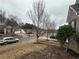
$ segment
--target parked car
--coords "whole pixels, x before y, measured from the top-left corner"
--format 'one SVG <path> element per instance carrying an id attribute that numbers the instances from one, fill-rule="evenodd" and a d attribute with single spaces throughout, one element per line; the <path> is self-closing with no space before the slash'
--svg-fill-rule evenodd
<path id="1" fill-rule="evenodd" d="M 3 44 L 14 43 L 19 41 L 19 39 L 18 38 L 10 37 L 5 37 L 1 40 L 0 41 L 1 46 Z"/>
<path id="2" fill-rule="evenodd" d="M 2 40 L 0 40 L 0 45 L 3 45 L 4 43 L 4 41 Z"/>

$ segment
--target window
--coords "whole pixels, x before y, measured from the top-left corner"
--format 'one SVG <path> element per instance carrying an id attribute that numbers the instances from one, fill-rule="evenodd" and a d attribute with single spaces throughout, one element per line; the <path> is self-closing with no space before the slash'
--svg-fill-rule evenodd
<path id="1" fill-rule="evenodd" d="M 73 27 L 74 32 L 76 32 L 76 19 L 75 19 L 71 22 L 71 26 Z"/>
<path id="2" fill-rule="evenodd" d="M 6 38 L 8 39 L 4 39 L 7 40 L 13 40 L 15 38 Z"/>
<path id="3" fill-rule="evenodd" d="M 75 27 L 75 22 L 73 20 L 71 24 L 74 29 Z"/>

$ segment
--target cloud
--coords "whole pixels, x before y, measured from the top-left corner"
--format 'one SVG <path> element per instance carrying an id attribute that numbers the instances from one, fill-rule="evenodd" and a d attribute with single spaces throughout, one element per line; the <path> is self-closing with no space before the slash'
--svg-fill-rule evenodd
<path id="1" fill-rule="evenodd" d="M 73 0 L 64 0 L 61 2 L 61 0 L 60 1 L 60 2 L 56 2 L 60 4 L 54 5 L 52 4 L 53 7 L 51 7 L 48 9 L 50 14 L 51 14 L 52 17 L 53 15 L 52 19 L 54 19 L 58 26 L 58 27 L 63 24 L 66 24 L 67 17 L 68 13 L 69 5 L 74 4 L 75 1 Z M 58 0 L 56 0 L 56 1 L 57 1 Z M 56 4 L 56 3 L 55 2 L 55 4 Z"/>
<path id="2" fill-rule="evenodd" d="M 13 14 L 17 16 L 20 18 L 25 22 L 25 20 L 26 20 L 26 22 L 30 23 L 30 20 L 27 18 L 26 11 L 29 10 L 32 6 L 33 1 L 35 1 L 35 0 L 0 0 L 0 9 L 1 9 L 7 12 L 8 14 Z M 67 14 L 68 12 L 69 5 L 73 4 L 75 2 L 75 0 L 44 0 L 46 4 L 46 8 L 51 16 L 51 18 L 56 21 L 55 21 L 58 24 L 58 26 L 66 22 Z M 27 19 L 27 20 L 26 20 Z"/>

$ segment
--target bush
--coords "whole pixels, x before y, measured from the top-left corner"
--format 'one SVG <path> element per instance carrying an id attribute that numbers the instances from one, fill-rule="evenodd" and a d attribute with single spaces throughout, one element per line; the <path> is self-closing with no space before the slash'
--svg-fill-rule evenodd
<path id="1" fill-rule="evenodd" d="M 72 26 L 68 25 L 64 25 L 64 26 L 59 27 L 56 37 L 58 41 L 59 41 L 61 45 L 65 45 L 63 44 L 65 43 L 67 38 L 70 38 L 73 34 L 73 30 Z"/>

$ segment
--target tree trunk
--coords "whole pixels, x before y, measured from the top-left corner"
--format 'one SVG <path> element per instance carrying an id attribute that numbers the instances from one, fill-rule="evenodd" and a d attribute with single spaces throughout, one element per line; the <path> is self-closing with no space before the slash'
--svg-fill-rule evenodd
<path id="1" fill-rule="evenodd" d="M 68 48 L 70 43 L 70 38 L 68 38 L 68 43 L 66 48 L 66 52 L 68 52 Z"/>
<path id="2" fill-rule="evenodd" d="M 47 32 L 47 42 L 48 40 L 48 30 Z"/>
<path id="3" fill-rule="evenodd" d="M 39 39 L 38 35 L 39 34 L 36 35 L 37 37 L 36 41 L 37 40 L 36 42 L 38 43 L 38 37 Z"/>
<path id="4" fill-rule="evenodd" d="M 36 30 L 37 34 L 36 32 L 36 38 L 37 36 L 36 41 L 38 43 L 39 34 L 38 36 L 38 30 Z"/>

